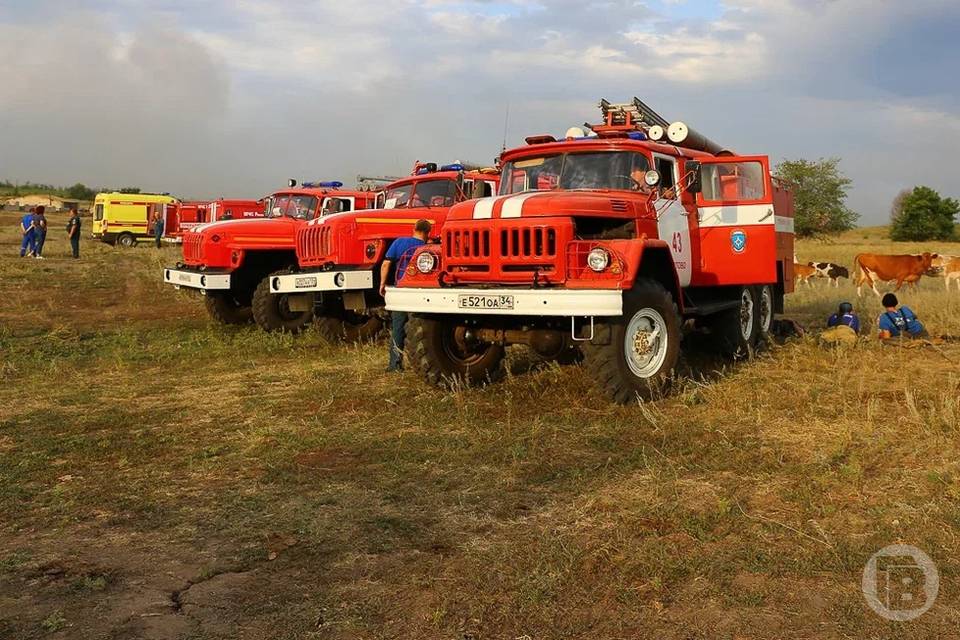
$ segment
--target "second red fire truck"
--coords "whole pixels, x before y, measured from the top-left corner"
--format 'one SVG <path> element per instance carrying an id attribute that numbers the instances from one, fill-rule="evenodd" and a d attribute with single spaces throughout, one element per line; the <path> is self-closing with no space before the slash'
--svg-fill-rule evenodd
<path id="1" fill-rule="evenodd" d="M 523 343 L 542 354 L 554 354 L 569 340 L 582 346 L 586 368 L 598 385 L 619 403 L 657 395 L 670 383 L 679 355 L 684 321 L 701 327 L 732 356 L 748 353 L 770 328 L 775 312 L 782 312 L 784 294 L 792 291 L 793 207 L 791 194 L 771 178 L 767 156 L 736 156 L 678 122 L 671 125 L 636 98 L 629 104 L 600 103 L 604 119 L 587 133 L 574 127 L 559 141 L 550 136 L 530 137 L 527 146 L 503 152 L 499 196 L 455 204 L 440 232 L 441 244 L 419 248 L 399 286 L 386 289 L 386 308 L 413 313 L 407 328 L 406 363 L 428 381 L 443 386 L 455 379 L 477 384 L 498 377 L 506 345 Z"/>
<path id="2" fill-rule="evenodd" d="M 383 325 L 383 298 L 379 295 L 380 267 L 393 240 L 411 234 L 418 219 L 428 219 L 434 226 L 434 236 L 438 236 L 440 228 L 451 206 L 470 198 L 496 194 L 499 176 L 494 169 L 472 169 L 458 163 L 438 167 L 435 163 L 417 163 L 411 176 L 392 182 L 383 190 L 376 210 L 345 213 L 314 220 L 298 229 L 296 243 L 297 266 L 270 277 L 270 292 L 301 308 L 315 308 L 314 326 L 330 341 L 353 341 L 369 339 L 377 335 Z"/>

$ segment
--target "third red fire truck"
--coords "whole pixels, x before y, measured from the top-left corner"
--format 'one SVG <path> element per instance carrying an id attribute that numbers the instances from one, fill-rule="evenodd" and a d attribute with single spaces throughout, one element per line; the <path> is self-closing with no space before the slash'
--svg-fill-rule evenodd
<path id="1" fill-rule="evenodd" d="M 391 183 L 384 188 L 376 210 L 345 213 L 314 220 L 298 229 L 296 247 L 298 267 L 284 274 L 275 274 L 270 280 L 271 292 L 290 306 L 315 308 L 314 326 L 330 341 L 356 341 L 375 337 L 382 327 L 383 300 L 379 293 L 380 267 L 392 241 L 411 234 L 418 219 L 427 219 L 433 224 L 436 237 L 450 207 L 469 198 L 493 195 L 497 191 L 498 175 L 495 169 L 472 169 L 458 163 L 438 167 L 435 163 L 416 163 L 412 175 Z"/>
<path id="2" fill-rule="evenodd" d="M 195 201 L 181 202 L 165 207 L 164 241 L 181 244 L 184 232 L 206 223 L 222 220 L 251 218 L 265 216 L 265 200 L 248 200 L 226 199 L 221 198 L 213 201 Z"/>
<path id="3" fill-rule="evenodd" d="M 637 99 L 623 105 L 601 101 L 603 122 L 584 131 L 573 127 L 561 141 L 545 135 L 526 139 L 529 145 L 503 152 L 500 195 L 453 206 L 441 231 L 441 245 L 420 247 L 399 286 L 386 289 L 387 309 L 414 313 L 407 328 L 407 364 L 431 383 L 443 385 L 455 379 L 477 384 L 497 377 L 506 345 L 524 343 L 542 354 L 555 354 L 568 341 L 582 345 L 586 367 L 598 385 L 619 403 L 656 395 L 668 385 L 679 357 L 683 321 L 700 326 L 734 357 L 748 353 L 771 326 L 774 313 L 782 311 L 784 294 L 792 291 L 793 209 L 791 194 L 771 178 L 767 156 L 736 156 L 679 122 L 670 124 Z"/>

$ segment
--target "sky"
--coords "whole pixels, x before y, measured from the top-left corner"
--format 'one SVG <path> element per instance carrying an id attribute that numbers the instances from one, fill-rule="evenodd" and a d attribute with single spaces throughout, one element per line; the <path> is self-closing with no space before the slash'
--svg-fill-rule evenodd
<path id="1" fill-rule="evenodd" d="M 189 197 L 257 197 L 283 187 L 288 179 L 339 179 L 351 186 L 358 175 L 406 175 L 415 161 L 491 163 L 504 144 L 518 147 L 529 134 L 561 134 L 569 127 L 599 120 L 598 99 L 620 102 L 638 96 L 670 121 L 681 120 L 739 154 L 768 154 L 772 161 L 841 157 L 841 168 L 853 181 L 849 202 L 864 224 L 886 223 L 892 199 L 901 189 L 924 183 L 951 197 L 960 196 L 954 157 L 960 146 L 960 2 L 949 0 L 315 0 L 0 0 L 0 179 L 116 187 L 133 186 Z"/>

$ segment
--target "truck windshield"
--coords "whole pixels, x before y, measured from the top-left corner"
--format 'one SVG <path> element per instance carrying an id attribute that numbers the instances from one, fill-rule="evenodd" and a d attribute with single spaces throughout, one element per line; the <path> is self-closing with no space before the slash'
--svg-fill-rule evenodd
<path id="1" fill-rule="evenodd" d="M 402 185 L 388 189 L 385 195 L 384 208 L 395 208 L 406 207 L 411 208 L 452 206 L 456 200 L 456 184 L 453 180 L 445 179 L 429 180 Z"/>
<path id="2" fill-rule="evenodd" d="M 284 216 L 299 219 L 311 219 L 317 207 L 318 199 L 314 196 L 295 194 L 280 194 L 272 197 L 267 210 L 267 217 L 282 217 Z"/>
<path id="3" fill-rule="evenodd" d="M 500 194 L 504 195 L 523 191 L 560 189 L 565 190 L 583 189 L 590 190 L 612 189 L 638 191 L 642 189 L 644 173 L 651 168 L 647 157 L 639 153 L 619 151 L 606 151 L 602 152 L 572 153 L 518 159 L 507 163 L 503 166 Z"/>

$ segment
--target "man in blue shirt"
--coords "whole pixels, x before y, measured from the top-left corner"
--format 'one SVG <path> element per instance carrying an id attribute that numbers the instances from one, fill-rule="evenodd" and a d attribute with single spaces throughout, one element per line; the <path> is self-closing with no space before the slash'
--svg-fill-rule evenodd
<path id="1" fill-rule="evenodd" d="M 904 336 L 914 338 L 922 338 L 928 335 L 922 324 L 910 308 L 904 305 L 898 307 L 898 298 L 892 293 L 888 293 L 883 296 L 882 301 L 885 311 L 878 316 L 878 326 L 880 340 Z"/>
<path id="2" fill-rule="evenodd" d="M 854 312 L 852 304 L 848 302 L 844 302 L 839 305 L 838 311 L 828 318 L 827 323 L 827 327 L 844 326 L 849 326 L 855 333 L 859 333 L 860 329 L 860 322 L 858 317 Z"/>
<path id="3" fill-rule="evenodd" d="M 21 226 L 22 240 L 20 252 L 20 257 L 30 256 L 34 255 L 35 251 L 36 233 L 33 222 L 34 215 L 33 210 L 22 218 L 20 225 Z"/>
<path id="4" fill-rule="evenodd" d="M 391 282 L 396 285 L 403 278 L 410 260 L 417 248 L 427 242 L 431 229 L 431 224 L 428 220 L 420 219 L 415 223 L 413 236 L 395 239 L 387 251 L 380 272 L 380 295 L 384 297 L 387 284 Z M 402 357 L 405 340 L 405 328 L 408 318 L 408 312 L 391 311 L 391 339 L 388 372 L 402 371 Z"/>

